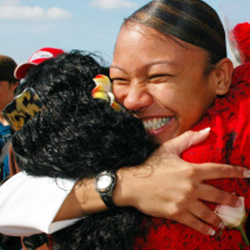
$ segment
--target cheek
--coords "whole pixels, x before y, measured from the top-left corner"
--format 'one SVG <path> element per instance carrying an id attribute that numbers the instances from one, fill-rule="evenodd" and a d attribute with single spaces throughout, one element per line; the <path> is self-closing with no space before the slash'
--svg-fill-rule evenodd
<path id="1" fill-rule="evenodd" d="M 175 114 L 178 121 L 180 127 L 180 131 L 178 132 L 182 133 L 192 126 L 193 125 L 198 121 L 203 111 L 203 106 L 200 99 L 197 95 L 198 93 L 193 91 L 189 91 L 183 88 L 181 89 L 176 88 L 168 91 L 162 91 L 158 96 L 160 95 L 162 106 L 163 104 L 165 108 L 172 110 Z"/>
<path id="2" fill-rule="evenodd" d="M 205 101 L 204 96 L 204 92 L 203 88 L 201 88 L 200 84 L 194 84 L 185 82 L 185 84 L 183 81 L 183 84 L 179 84 L 169 93 L 165 95 L 170 99 L 173 106 L 177 107 L 178 110 L 185 112 L 191 112 L 196 109 L 202 106 L 203 101 Z"/>
<path id="3" fill-rule="evenodd" d="M 194 126 L 201 118 L 203 115 L 207 107 L 203 103 L 204 98 L 200 99 L 197 95 L 191 94 L 193 95 L 187 96 L 187 95 L 182 97 L 182 100 L 177 104 L 176 104 L 179 117 L 180 125 L 180 132 L 182 133 Z"/>
<path id="4" fill-rule="evenodd" d="M 174 110 L 180 105 L 181 105 L 181 100 L 183 100 L 183 98 L 179 95 L 181 94 L 179 90 L 177 88 L 170 86 L 169 86 L 166 84 L 156 84 L 154 87 L 154 84 L 150 90 L 149 90 L 152 96 L 154 96 L 154 99 L 158 101 L 160 104 L 166 108 Z"/>
<path id="5" fill-rule="evenodd" d="M 0 100 L 4 100 L 9 96 L 6 94 L 9 94 L 3 91 L 0 91 Z"/>

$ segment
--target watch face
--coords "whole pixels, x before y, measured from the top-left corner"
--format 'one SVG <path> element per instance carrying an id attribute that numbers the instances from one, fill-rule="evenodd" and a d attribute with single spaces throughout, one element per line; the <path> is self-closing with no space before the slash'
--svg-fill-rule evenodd
<path id="1" fill-rule="evenodd" d="M 110 186 L 112 182 L 112 177 L 107 175 L 102 175 L 104 176 L 100 176 L 98 180 L 97 185 L 101 192 L 104 188 L 104 190 Z"/>

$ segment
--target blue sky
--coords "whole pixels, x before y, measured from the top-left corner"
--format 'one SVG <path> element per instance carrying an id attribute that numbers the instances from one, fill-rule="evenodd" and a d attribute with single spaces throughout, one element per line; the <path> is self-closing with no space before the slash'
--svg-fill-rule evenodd
<path id="1" fill-rule="evenodd" d="M 0 54 L 10 55 L 17 63 L 21 63 L 27 60 L 32 53 L 43 47 L 57 47 L 69 51 L 73 49 L 89 50 L 95 52 L 100 52 L 108 62 L 111 62 L 113 50 L 116 38 L 124 18 L 128 16 L 139 7 L 147 3 L 150 0 L 0 0 L 0 32 L 1 36 L 0 47 Z M 250 0 L 204 0 L 217 10 L 221 14 L 221 5 L 224 6 L 223 13 L 227 12 L 227 16 L 233 19 L 245 12 L 243 16 L 250 15 Z"/>

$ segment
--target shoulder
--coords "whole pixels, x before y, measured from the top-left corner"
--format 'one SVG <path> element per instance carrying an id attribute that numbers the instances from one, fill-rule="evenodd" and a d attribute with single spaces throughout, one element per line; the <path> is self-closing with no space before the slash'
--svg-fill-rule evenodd
<path id="1" fill-rule="evenodd" d="M 235 68 L 233 72 L 232 85 L 233 86 L 238 84 L 242 82 L 250 83 L 250 62 L 246 63 L 245 63 Z"/>

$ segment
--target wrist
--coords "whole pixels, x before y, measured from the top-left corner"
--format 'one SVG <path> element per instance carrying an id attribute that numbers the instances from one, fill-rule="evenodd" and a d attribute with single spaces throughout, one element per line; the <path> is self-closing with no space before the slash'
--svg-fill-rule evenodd
<path id="1" fill-rule="evenodd" d="M 95 187 L 94 179 L 84 179 L 77 182 L 74 186 L 69 194 L 64 201 L 60 209 L 54 219 L 54 221 L 58 221 L 70 219 L 79 218 L 95 213 L 101 212 L 107 210 L 107 208 L 100 197 L 98 193 L 96 192 Z"/>
<path id="2" fill-rule="evenodd" d="M 96 178 L 95 179 L 95 189 L 99 194 L 101 198 L 107 207 L 112 209 L 116 207 L 116 206 L 113 201 L 113 193 L 116 185 L 116 181 L 117 179 L 115 171 L 111 170 L 107 170 L 98 174 Z"/>
<path id="3" fill-rule="evenodd" d="M 116 186 L 113 193 L 113 200 L 115 205 L 118 206 L 123 207 L 130 206 L 134 207 L 137 205 L 135 205 L 137 201 L 136 196 L 140 190 L 137 190 L 134 186 L 135 182 L 137 181 L 135 177 L 134 171 L 134 167 L 125 167 L 127 168 L 122 168 L 120 169 L 116 172 L 117 178 Z"/>
<path id="4" fill-rule="evenodd" d="M 74 191 L 72 194 L 77 200 L 78 205 L 79 207 L 80 205 L 81 209 L 82 216 L 84 216 L 95 213 L 101 212 L 107 209 L 101 198 L 95 189 L 95 180 L 93 179 L 84 179 L 77 182 L 73 190 Z"/>

